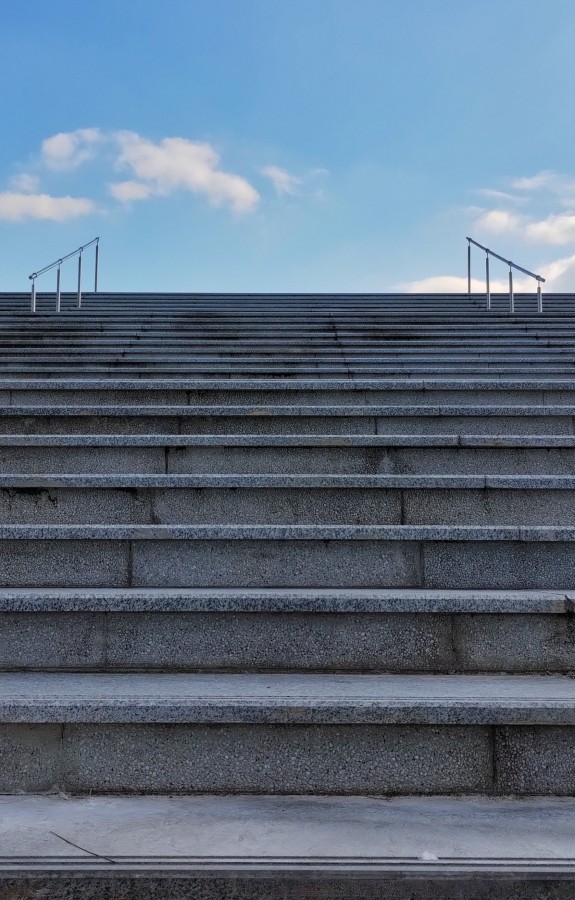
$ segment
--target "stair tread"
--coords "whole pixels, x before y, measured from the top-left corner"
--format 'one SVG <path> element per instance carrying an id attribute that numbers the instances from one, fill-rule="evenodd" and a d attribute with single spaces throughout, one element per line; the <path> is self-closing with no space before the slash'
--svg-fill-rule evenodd
<path id="1" fill-rule="evenodd" d="M 160 612 L 298 612 L 399 613 L 426 612 L 449 613 L 553 614 L 562 615 L 573 610 L 575 590 L 554 591 L 546 590 L 479 590 L 315 588 L 15 588 L 0 590 L 0 612 L 55 612 L 59 611 Z"/>
<path id="2" fill-rule="evenodd" d="M 575 873 L 573 838 L 575 827 L 575 800 L 571 798 L 488 798 L 321 796 L 152 796 L 124 797 L 104 796 L 74 797 L 54 795 L 0 797 L 1 872 L 69 872 L 126 871 L 140 874 L 173 871 L 208 874 L 217 872 L 304 873 L 311 877 L 384 873 L 399 880 L 412 873 L 446 876 L 469 873 L 493 874 L 508 877 L 510 873 L 542 874 Z"/>
<path id="3" fill-rule="evenodd" d="M 575 678 L 557 675 L 451 675 L 211 674 L 154 674 L 0 673 L 0 719 L 7 723 L 71 722 L 219 724 L 232 723 L 345 725 L 350 724 L 469 725 L 482 724 L 575 725 Z"/>

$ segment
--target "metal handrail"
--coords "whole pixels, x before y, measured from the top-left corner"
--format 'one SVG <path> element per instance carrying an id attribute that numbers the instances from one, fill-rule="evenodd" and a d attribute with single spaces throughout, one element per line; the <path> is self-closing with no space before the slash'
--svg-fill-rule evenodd
<path id="1" fill-rule="evenodd" d="M 486 287 L 487 309 L 491 310 L 490 270 L 489 261 L 489 257 L 492 256 L 509 266 L 509 289 L 510 311 L 515 313 L 515 301 L 513 283 L 513 268 L 537 280 L 537 292 L 538 312 L 542 313 L 543 309 L 542 304 L 542 299 L 541 284 L 545 282 L 545 278 L 507 259 L 488 248 L 482 245 L 470 237 L 466 237 L 468 244 L 467 258 L 468 268 L 468 295 L 471 295 L 471 244 L 475 245 L 486 253 Z"/>
<path id="2" fill-rule="evenodd" d="M 67 260 L 78 255 L 77 301 L 77 308 L 80 309 L 82 300 L 81 284 L 82 270 L 82 253 L 88 247 L 95 244 L 94 292 L 97 293 L 98 289 L 99 245 L 99 236 L 95 238 L 68 254 L 28 276 L 32 282 L 31 291 L 31 312 L 36 313 L 36 279 L 57 266 L 56 296 L 56 312 L 61 312 L 61 266 Z"/>

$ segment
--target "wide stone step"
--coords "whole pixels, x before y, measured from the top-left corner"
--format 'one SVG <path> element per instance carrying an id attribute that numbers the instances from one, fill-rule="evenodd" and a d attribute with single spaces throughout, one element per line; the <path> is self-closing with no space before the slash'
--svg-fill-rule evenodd
<path id="1" fill-rule="evenodd" d="M 572 795 L 575 789 L 575 681 L 561 676 L 262 675 L 5 673 L 0 674 L 0 743 L 12 751 L 3 755 L 0 790 L 11 793 L 47 791 L 57 783 L 63 791 L 142 793 L 187 792 L 245 793 L 418 794 Z"/>
<path id="2" fill-rule="evenodd" d="M 544 379 L 530 378 L 420 378 L 266 379 L 144 379 L 94 379 L 76 377 L 67 379 L 32 379 L 0 378 L 0 403 L 12 405 L 122 405 L 214 405 L 219 406 L 252 404 L 265 405 L 329 405 L 350 403 L 367 405 L 416 404 L 483 405 L 487 404 L 550 405 L 573 405 L 575 401 L 575 380 L 567 378 Z"/>
<path id="3" fill-rule="evenodd" d="M 107 896 L 124 896 L 140 900 L 177 893 L 180 898 L 233 897 L 237 900 L 290 900 L 311 895 L 318 900 L 362 900 L 389 897 L 395 900 L 518 900 L 565 900 L 575 891 L 575 863 L 571 836 L 575 827 L 575 802 L 570 798 L 427 797 L 301 796 L 213 796 L 70 797 L 34 795 L 0 798 L 3 855 L 0 865 L 0 889 L 8 896 L 24 896 L 34 890 L 47 900 L 93 900 Z"/>
<path id="4" fill-rule="evenodd" d="M 0 670 L 108 671 L 371 672 L 481 673 L 485 672 L 546 673 L 575 671 L 575 640 L 572 621 L 575 598 L 574 591 L 484 591 L 316 589 L 211 589 L 27 589 L 0 590 Z"/>
<path id="5" fill-rule="evenodd" d="M 562 365 L 496 365 L 460 364 L 456 366 L 366 365 L 360 367 L 344 365 L 317 366 L 304 364 L 292 366 L 232 366 L 228 364 L 204 366 L 175 363 L 135 366 L 130 363 L 106 364 L 72 363 L 62 360 L 56 364 L 3 364 L 0 359 L 0 374 L 5 378 L 58 380 L 71 375 L 76 378 L 116 380 L 118 376 L 144 380 L 171 379 L 185 380 L 191 376 L 198 380 L 229 379 L 261 379 L 294 380 L 311 376 L 316 380 L 340 378 L 351 380 L 360 380 L 368 378 L 397 377 L 401 378 L 456 377 L 466 376 L 494 380 L 511 377 L 535 377 L 541 381 L 571 378 L 575 372 L 575 362 Z"/>
<path id="6" fill-rule="evenodd" d="M 441 589 L 561 589 L 575 579 L 575 528 L 556 526 L 424 526 L 372 525 L 368 526 L 284 525 L 0 525 L 0 586 L 7 587 L 325 587 L 415 587 Z"/>
<path id="7" fill-rule="evenodd" d="M 182 405 L 82 405 L 37 405 L 0 405 L 0 434 L 136 433 L 195 434 L 447 434 L 469 433 L 518 434 L 573 434 L 575 406 L 561 405 L 527 406 L 518 404 L 504 405 L 454 405 L 442 404 L 420 405 L 256 405 L 204 406 Z"/>
<path id="8" fill-rule="evenodd" d="M 575 470 L 575 435 L 350 435 L 337 437 L 326 435 L 167 435 L 158 434 L 70 435 L 2 434 L 0 438 L 0 473 L 55 474 L 265 474 L 429 474 L 571 475 Z"/>
<path id="9" fill-rule="evenodd" d="M 129 475 L 0 475 L 0 522 L 7 524 L 53 525 L 80 524 L 218 524 L 223 521 L 236 525 L 511 525 L 570 526 L 575 511 L 575 476 L 379 475 L 180 475 Z"/>

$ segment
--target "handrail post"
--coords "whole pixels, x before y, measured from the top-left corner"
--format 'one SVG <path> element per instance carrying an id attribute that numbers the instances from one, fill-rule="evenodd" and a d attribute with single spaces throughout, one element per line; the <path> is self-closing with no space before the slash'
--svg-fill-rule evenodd
<path id="1" fill-rule="evenodd" d="M 543 311 L 542 301 L 541 280 L 539 277 L 537 280 L 537 297 L 538 309 L 538 313 L 542 313 Z"/>
<path id="2" fill-rule="evenodd" d="M 512 266 L 509 262 L 509 290 L 510 310 L 511 314 L 515 312 L 514 290 L 513 287 L 513 275 Z"/>
<path id="3" fill-rule="evenodd" d="M 489 253 L 486 253 L 486 258 L 485 262 L 486 268 L 486 290 L 487 306 L 487 310 L 491 310 L 491 301 L 490 278 Z"/>
<path id="4" fill-rule="evenodd" d="M 80 309 L 81 307 L 82 296 L 81 293 L 81 286 L 82 264 L 82 247 L 80 250 L 78 257 L 78 272 L 77 295 L 77 308 Z"/>
<path id="5" fill-rule="evenodd" d="M 57 269 L 56 294 L 56 312 L 60 313 L 61 309 L 61 263 Z"/>
<path id="6" fill-rule="evenodd" d="M 467 262 L 468 282 L 468 297 L 471 293 L 471 243 L 468 238 Z"/>
<path id="7" fill-rule="evenodd" d="M 34 313 L 36 312 L 36 296 L 35 277 L 31 277 L 32 284 L 31 289 L 31 312 Z"/>
<path id="8" fill-rule="evenodd" d="M 100 238 L 96 239 L 95 252 L 95 261 L 94 284 L 94 292 L 97 293 L 98 291 L 98 278 L 99 256 L 99 239 Z"/>

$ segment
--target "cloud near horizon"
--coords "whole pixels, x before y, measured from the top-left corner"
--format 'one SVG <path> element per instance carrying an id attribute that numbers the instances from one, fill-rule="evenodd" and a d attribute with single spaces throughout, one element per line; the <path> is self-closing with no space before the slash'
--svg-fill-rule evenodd
<path id="1" fill-rule="evenodd" d="M 575 253 L 544 264 L 535 271 L 545 277 L 543 291 L 560 293 L 572 290 L 573 280 L 575 276 Z M 399 284 L 396 289 L 412 293 L 467 293 L 467 276 L 438 275 Z M 535 279 L 518 276 L 514 276 L 514 290 L 518 293 L 535 293 L 536 289 Z M 508 293 L 509 289 L 508 278 L 503 279 L 491 278 L 490 283 L 491 291 L 495 293 Z M 485 293 L 486 287 L 484 279 L 471 278 L 471 289 L 473 293 Z"/>

